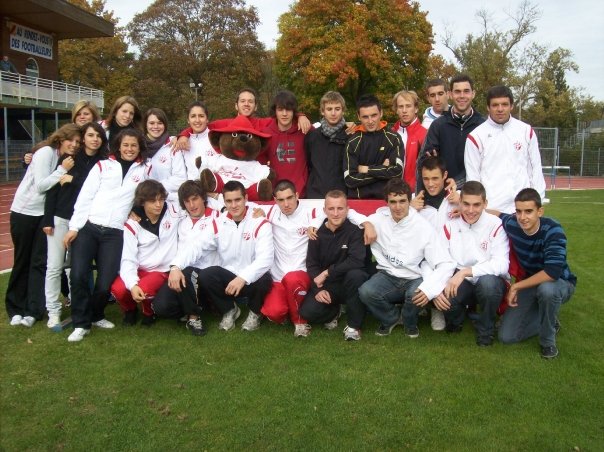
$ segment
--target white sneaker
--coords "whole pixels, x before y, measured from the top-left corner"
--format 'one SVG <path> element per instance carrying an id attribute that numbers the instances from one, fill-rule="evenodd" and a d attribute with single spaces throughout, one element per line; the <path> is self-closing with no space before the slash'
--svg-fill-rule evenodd
<path id="1" fill-rule="evenodd" d="M 311 326 L 308 324 L 295 324 L 294 338 L 295 337 L 307 337 L 310 335 L 311 331 Z"/>
<path id="2" fill-rule="evenodd" d="M 61 331 L 62 327 L 61 328 L 61 323 L 60 314 L 56 313 L 49 313 L 49 319 L 47 323 L 47 327 L 52 330 L 55 331 Z"/>
<path id="3" fill-rule="evenodd" d="M 34 317 L 30 316 L 24 316 L 21 321 L 21 325 L 25 326 L 30 328 L 35 324 L 36 320 Z"/>
<path id="4" fill-rule="evenodd" d="M 101 319 L 101 320 L 94 322 L 91 324 L 102 329 L 112 329 L 116 326 L 114 324 L 106 319 Z"/>
<path id="5" fill-rule="evenodd" d="M 21 315 L 15 315 L 11 318 L 10 323 L 10 325 L 13 326 L 17 326 L 21 325 L 21 320 L 22 322 L 23 318 Z"/>
<path id="6" fill-rule="evenodd" d="M 260 326 L 260 325 L 262 318 L 262 314 L 258 315 L 259 314 L 256 314 L 250 310 L 247 318 L 243 324 L 242 325 L 241 329 L 247 331 L 252 331 L 257 330 Z"/>
<path id="7" fill-rule="evenodd" d="M 224 314 L 221 321 L 219 325 L 219 329 L 226 331 L 232 330 L 235 326 L 235 322 L 239 317 L 241 313 L 239 308 L 236 304 L 233 309 Z"/>
<path id="8" fill-rule="evenodd" d="M 343 331 L 345 341 L 359 341 L 361 338 L 361 331 L 348 326 L 347 325 Z"/>
<path id="9" fill-rule="evenodd" d="M 445 329 L 446 325 L 445 317 L 443 312 L 435 308 L 431 308 L 431 326 L 432 330 L 437 331 L 442 331 Z"/>
<path id="10" fill-rule="evenodd" d="M 340 308 L 337 314 L 334 318 L 333 320 L 324 324 L 324 328 L 328 330 L 332 330 L 338 327 L 338 320 L 342 314 L 342 305 L 340 305 Z"/>
<path id="11" fill-rule="evenodd" d="M 79 328 L 75 328 L 73 332 L 69 335 L 68 339 L 68 342 L 77 342 L 81 341 L 84 337 L 90 333 L 90 329 Z"/>

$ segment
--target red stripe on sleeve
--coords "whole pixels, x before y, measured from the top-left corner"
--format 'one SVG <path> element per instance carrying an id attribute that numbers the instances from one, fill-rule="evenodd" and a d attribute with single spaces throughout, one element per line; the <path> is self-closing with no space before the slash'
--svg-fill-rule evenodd
<path id="1" fill-rule="evenodd" d="M 102 166 L 101 161 L 99 161 L 96 163 L 99 168 L 99 169 L 101 173 L 103 169 Z"/>
<path id="2" fill-rule="evenodd" d="M 443 229 L 446 236 L 447 240 L 450 240 L 451 234 L 449 230 L 447 229 L 446 225 L 443 225 Z"/>
<path id="3" fill-rule="evenodd" d="M 480 148 L 479 147 L 474 137 L 470 134 L 466 137 L 475 145 L 476 148 Z"/>
<path id="4" fill-rule="evenodd" d="M 260 229 L 264 224 L 268 224 L 268 221 L 265 219 L 260 223 L 254 232 L 254 238 L 257 238 L 258 233 Z"/>
<path id="5" fill-rule="evenodd" d="M 130 224 L 126 223 L 125 224 L 125 228 L 126 228 L 135 236 L 136 236 L 136 232 L 135 231 L 131 226 Z"/>
<path id="6" fill-rule="evenodd" d="M 215 220 L 212 220 L 213 227 L 215 235 L 218 233 L 218 228 Z"/>
<path id="7" fill-rule="evenodd" d="M 498 228 L 497 227 L 494 233 L 493 232 L 493 237 L 497 237 L 496 236 L 501 228 L 502 228 L 502 225 L 499 225 Z"/>

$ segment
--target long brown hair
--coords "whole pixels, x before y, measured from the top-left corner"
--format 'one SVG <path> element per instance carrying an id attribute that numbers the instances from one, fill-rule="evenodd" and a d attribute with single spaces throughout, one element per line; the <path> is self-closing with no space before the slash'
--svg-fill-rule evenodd
<path id="1" fill-rule="evenodd" d="M 31 152 L 33 153 L 45 146 L 49 146 L 53 148 L 58 149 L 63 141 L 71 139 L 74 137 L 80 137 L 80 128 L 76 125 L 72 123 L 64 125 L 57 130 L 52 134 L 45 140 L 35 145 Z"/>

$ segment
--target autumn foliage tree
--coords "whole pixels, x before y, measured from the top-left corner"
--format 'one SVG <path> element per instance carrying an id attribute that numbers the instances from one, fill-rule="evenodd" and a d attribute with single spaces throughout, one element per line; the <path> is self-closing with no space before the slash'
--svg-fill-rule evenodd
<path id="1" fill-rule="evenodd" d="M 426 20 L 426 13 L 420 11 L 418 3 L 405 0 L 367 0 L 363 1 L 347 0 L 299 0 L 292 5 L 289 11 L 281 16 L 279 22 L 280 37 L 276 49 L 276 60 L 277 72 L 283 84 L 296 93 L 304 111 L 316 114 L 321 95 L 332 89 L 340 91 L 351 106 L 362 93 L 376 93 L 384 101 L 388 101 L 395 92 L 403 88 L 418 89 L 424 84 L 429 54 L 432 48 L 433 37 L 431 24 Z"/>
<path id="2" fill-rule="evenodd" d="M 257 39 L 256 28 L 259 22 L 255 7 L 247 7 L 244 0 L 157 0 L 142 13 L 136 15 L 129 25 L 129 36 L 133 44 L 137 46 L 140 52 L 136 68 L 137 81 L 135 94 L 144 107 L 159 106 L 165 109 L 171 119 L 184 116 L 185 106 L 196 97 L 189 87 L 190 83 L 203 83 L 197 94 L 199 98 L 211 106 L 213 117 L 232 116 L 236 92 L 243 86 L 259 87 L 262 83 L 262 63 L 265 57 L 264 45 Z"/>
<path id="3" fill-rule="evenodd" d="M 116 98 L 125 94 L 131 94 L 134 81 L 132 66 L 134 59 L 134 55 L 128 52 L 128 46 L 125 40 L 125 34 L 123 29 L 118 27 L 114 37 L 81 39 L 71 39 L 59 41 L 59 75 L 64 82 L 104 90 L 105 112 L 109 109 Z M 68 0 L 73 4 L 116 25 L 117 21 L 112 11 L 106 11 L 105 0 L 93 0 L 89 2 L 85 0 Z"/>

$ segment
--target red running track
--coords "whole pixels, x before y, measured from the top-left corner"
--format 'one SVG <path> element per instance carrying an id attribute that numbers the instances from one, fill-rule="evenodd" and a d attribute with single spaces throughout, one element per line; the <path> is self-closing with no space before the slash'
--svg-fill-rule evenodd
<path id="1" fill-rule="evenodd" d="M 18 183 L 10 183 L 6 184 L 0 184 L 0 272 L 10 269 L 13 264 L 13 246 L 10 234 L 9 222 L 10 208 Z M 550 176 L 546 176 L 547 189 L 604 189 L 604 178 L 582 177 L 571 177 L 569 182 L 568 176 L 559 175 L 552 181 Z M 382 201 L 351 201 L 351 205 L 359 211 L 364 213 L 375 210 L 378 205 L 383 205 Z"/>

